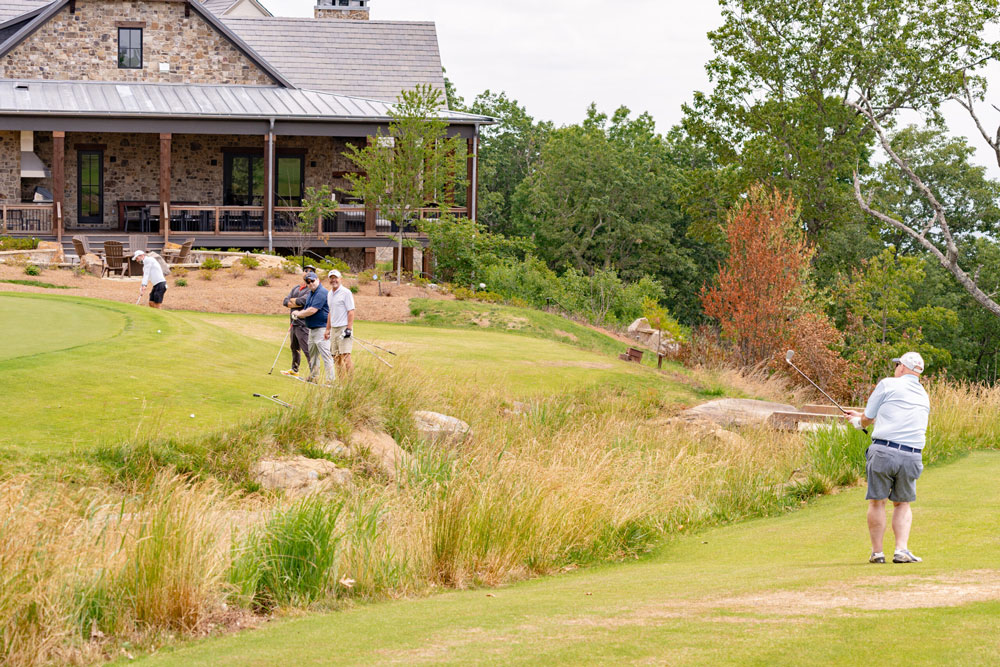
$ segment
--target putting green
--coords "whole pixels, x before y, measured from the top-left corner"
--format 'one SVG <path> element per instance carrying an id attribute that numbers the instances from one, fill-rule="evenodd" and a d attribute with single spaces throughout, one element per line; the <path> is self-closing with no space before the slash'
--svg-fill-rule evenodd
<path id="1" fill-rule="evenodd" d="M 86 345 L 111 338 L 121 334 L 127 323 L 127 319 L 121 312 L 105 307 L 99 302 L 85 302 L 53 301 L 46 299 L 17 298 L 8 294 L 0 294 L 0 340 L 4 341 L 0 351 L 0 361 L 38 354 L 44 354 Z"/>
<path id="2" fill-rule="evenodd" d="M 995 526 L 1000 493 L 1000 452 L 979 452 L 950 465 L 929 468 L 920 482 L 910 546 L 926 560 L 914 565 L 869 565 L 863 487 L 820 499 L 809 508 L 777 518 L 761 519 L 681 537 L 640 563 L 604 566 L 488 591 L 450 592 L 425 598 L 367 605 L 345 612 L 302 617 L 269 624 L 260 630 L 187 644 L 144 661 L 152 665 L 493 664 L 864 665 L 882 662 L 918 665 L 995 665 L 1000 651 L 1000 573 L 995 556 L 1000 545 Z"/>

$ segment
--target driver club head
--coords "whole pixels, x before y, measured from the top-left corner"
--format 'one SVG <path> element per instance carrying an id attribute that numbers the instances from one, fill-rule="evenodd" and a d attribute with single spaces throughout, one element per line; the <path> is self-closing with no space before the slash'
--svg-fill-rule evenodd
<path id="1" fill-rule="evenodd" d="M 785 358 L 786 362 L 790 364 L 795 354 L 794 350 L 788 350 L 785 355 Z"/>

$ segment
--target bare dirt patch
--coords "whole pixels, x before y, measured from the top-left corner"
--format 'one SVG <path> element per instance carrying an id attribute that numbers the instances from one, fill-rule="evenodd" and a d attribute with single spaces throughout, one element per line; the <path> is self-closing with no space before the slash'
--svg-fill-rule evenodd
<path id="1" fill-rule="evenodd" d="M 288 312 L 282 305 L 282 300 L 299 280 L 298 276 L 286 274 L 276 278 L 267 278 L 271 285 L 264 287 L 256 286 L 259 280 L 266 277 L 266 272 L 259 270 L 247 270 L 242 276 L 236 277 L 228 270 L 216 271 L 211 281 L 200 279 L 198 271 L 189 271 L 184 278 L 188 284 L 182 287 L 175 284 L 180 275 L 167 276 L 168 289 L 164 305 L 167 310 L 190 310 L 202 312 L 258 314 L 279 314 Z M 46 283 L 75 288 L 70 290 L 56 290 L 4 283 L 0 283 L 0 291 L 73 295 L 134 304 L 139 291 L 140 278 L 122 278 L 102 279 L 88 275 L 80 276 L 69 270 L 47 269 L 38 277 L 27 276 L 21 267 L 0 265 L 0 279 L 31 279 Z M 411 319 L 409 301 L 413 298 L 451 299 L 437 291 L 411 285 L 391 285 L 392 296 L 379 296 L 376 282 L 358 286 L 356 298 L 357 316 L 358 320 L 388 322 L 405 322 Z M 349 276 L 344 283 L 349 287 L 358 284 Z M 383 284 L 383 292 L 390 286 Z"/>
<path id="2" fill-rule="evenodd" d="M 558 336 L 563 337 L 573 342 L 578 342 L 578 337 L 571 333 L 567 332 L 558 329 L 554 329 L 553 333 Z"/>

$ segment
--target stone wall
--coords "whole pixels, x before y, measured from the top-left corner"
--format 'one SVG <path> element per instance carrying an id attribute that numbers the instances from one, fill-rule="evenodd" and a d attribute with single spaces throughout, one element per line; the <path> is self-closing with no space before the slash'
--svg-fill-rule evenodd
<path id="1" fill-rule="evenodd" d="M 139 0 L 76 0 L 76 12 L 71 14 L 68 5 L 0 61 L 2 78 L 169 83 L 200 83 L 266 85 L 275 83 L 271 77 L 255 64 L 194 11 L 185 18 L 185 4 L 181 2 L 154 2 Z M 118 67 L 118 25 L 121 21 L 143 23 L 143 69 L 123 69 Z M 170 71 L 160 72 L 160 63 L 169 63 Z"/>
<path id="2" fill-rule="evenodd" d="M 9 203 L 19 203 L 21 198 L 20 187 L 20 133 L 15 131 L 0 131 L 0 200 Z"/>
<path id="3" fill-rule="evenodd" d="M 65 216 L 67 227 L 77 226 L 78 148 L 94 145 L 103 146 L 104 155 L 104 228 L 118 229 L 118 201 L 159 201 L 159 134 L 105 134 L 68 132 L 66 136 L 65 175 Z M 171 201 L 195 202 L 205 206 L 223 205 L 224 148 L 241 148 L 263 152 L 265 144 L 263 135 L 173 135 L 171 150 Z M 344 155 L 348 141 L 338 138 L 311 137 L 277 137 L 276 150 L 286 149 L 305 154 L 305 187 L 328 185 L 333 189 L 348 186 L 346 179 L 333 177 L 334 172 L 353 171 L 352 164 Z M 20 146 L 18 132 L 0 132 L 0 147 L 5 147 L 9 136 L 12 148 L 0 151 L 0 183 L 6 173 L 13 174 L 10 199 L 31 198 L 34 187 L 40 185 L 52 191 L 52 179 L 25 179 L 18 190 Z M 35 153 L 47 166 L 52 167 L 53 144 L 51 132 L 35 132 Z M 16 170 L 2 169 L 7 155 L 18 161 Z"/>
<path id="4" fill-rule="evenodd" d="M 370 14 L 368 9 L 341 9 L 314 7 L 314 18 L 321 19 L 358 20 L 369 20 Z"/>

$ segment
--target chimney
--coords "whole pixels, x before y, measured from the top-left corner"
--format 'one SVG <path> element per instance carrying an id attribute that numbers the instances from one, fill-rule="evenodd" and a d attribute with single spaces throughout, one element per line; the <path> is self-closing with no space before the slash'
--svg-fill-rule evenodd
<path id="1" fill-rule="evenodd" d="M 369 20 L 369 0 L 318 0 L 314 10 L 314 18 L 321 19 L 362 20 Z"/>

